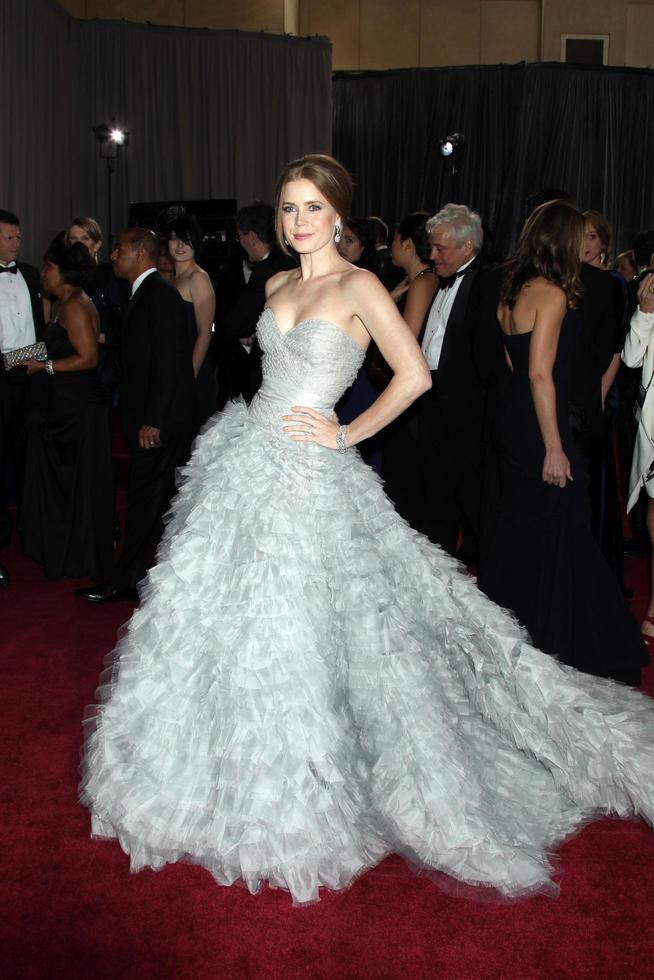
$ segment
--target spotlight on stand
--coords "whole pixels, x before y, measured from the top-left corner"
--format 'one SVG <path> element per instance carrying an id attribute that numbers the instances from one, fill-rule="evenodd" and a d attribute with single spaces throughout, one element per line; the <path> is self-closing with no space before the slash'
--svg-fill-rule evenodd
<path id="1" fill-rule="evenodd" d="M 107 240 L 110 251 L 113 245 L 112 224 L 112 178 L 115 171 L 114 161 L 118 158 L 120 149 L 129 145 L 129 131 L 117 124 L 114 118 L 111 122 L 99 124 L 93 127 L 93 132 L 99 144 L 99 156 L 107 162 L 107 213 L 108 217 Z"/>
<path id="2" fill-rule="evenodd" d="M 465 135 L 460 133 L 453 133 L 448 135 L 440 141 L 439 146 L 441 155 L 445 158 L 452 158 L 452 174 L 454 175 L 458 172 L 456 165 L 456 157 L 457 151 L 461 150 L 466 140 Z"/>
<path id="3" fill-rule="evenodd" d="M 93 127 L 93 131 L 99 143 L 100 155 L 103 159 L 114 159 L 118 156 L 119 148 L 129 145 L 129 131 L 116 124 L 115 119 L 109 123 L 103 123 Z"/>

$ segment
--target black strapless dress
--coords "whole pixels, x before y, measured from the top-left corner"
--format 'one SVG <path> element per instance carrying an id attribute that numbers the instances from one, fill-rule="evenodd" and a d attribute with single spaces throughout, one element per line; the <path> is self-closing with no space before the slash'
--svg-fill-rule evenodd
<path id="1" fill-rule="evenodd" d="M 19 528 L 24 552 L 43 564 L 48 578 L 89 576 L 100 581 L 108 576 L 112 566 L 113 540 L 113 478 L 106 397 L 95 369 L 68 373 L 37 374 L 30 381 L 30 406 L 27 424 L 27 446 L 25 486 L 19 522 Z M 47 327 L 45 340 L 50 358 L 55 362 L 75 354 L 65 329 L 56 321 Z"/>
<path id="2" fill-rule="evenodd" d="M 196 411 L 196 433 L 217 410 L 217 383 L 212 366 L 207 355 L 202 363 L 196 379 L 196 396 L 197 400 Z M 184 300 L 187 315 L 194 341 L 198 335 L 197 325 L 192 301 Z"/>
<path id="3" fill-rule="evenodd" d="M 542 471 L 545 451 L 530 388 L 529 375 L 530 333 L 503 337 L 513 366 L 513 376 L 495 424 L 494 436 L 501 458 L 502 498 L 500 518 L 480 585 L 493 601 L 514 611 L 539 649 L 580 670 L 637 685 L 648 656 L 639 629 L 608 566 L 591 534 L 586 463 L 577 449 L 568 424 L 568 398 L 570 366 L 577 339 L 579 322 L 577 313 L 571 310 L 563 320 L 553 375 L 556 388 L 557 420 L 563 448 L 570 461 L 573 480 L 562 489 L 543 482 Z"/>

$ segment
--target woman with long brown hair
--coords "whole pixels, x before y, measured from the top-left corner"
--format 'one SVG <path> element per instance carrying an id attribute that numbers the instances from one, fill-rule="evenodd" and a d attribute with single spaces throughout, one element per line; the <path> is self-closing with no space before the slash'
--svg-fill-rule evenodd
<path id="1" fill-rule="evenodd" d="M 648 657 L 637 627 L 612 574 L 590 533 L 586 464 L 576 445 L 568 424 L 568 393 L 571 361 L 577 344 L 580 320 L 576 308 L 583 294 L 579 273 L 584 237 L 584 217 L 569 201 L 554 201 L 537 208 L 525 223 L 515 255 L 509 263 L 498 310 L 505 349 L 513 374 L 496 426 L 495 435 L 501 459 L 502 479 L 501 514 L 481 586 L 494 601 L 513 610 L 540 649 L 581 670 L 637 685 Z"/>

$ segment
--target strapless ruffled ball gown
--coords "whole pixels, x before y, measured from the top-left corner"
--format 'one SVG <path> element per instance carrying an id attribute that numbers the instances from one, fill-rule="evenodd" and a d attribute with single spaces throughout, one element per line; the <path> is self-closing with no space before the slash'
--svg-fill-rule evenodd
<path id="1" fill-rule="evenodd" d="M 119 839 L 135 870 L 187 859 L 206 868 L 223 885 L 240 879 L 254 892 L 265 882 L 288 889 L 296 903 L 315 901 L 321 886 L 339 889 L 392 851 L 463 883 L 493 887 L 509 897 L 551 888 L 551 849 L 584 821 L 603 813 L 654 818 L 654 708 L 651 699 L 621 685 L 578 672 L 535 650 L 512 616 L 487 599 L 455 561 L 410 528 L 392 509 L 377 478 L 353 450 L 344 454 L 287 438 L 280 418 L 294 404 L 329 412 L 360 367 L 364 354 L 353 340 L 328 321 L 307 319 L 282 336 L 269 309 L 261 317 L 258 336 L 264 352 L 264 384 L 250 406 L 233 404 L 206 427 L 184 472 L 155 567 L 142 585 L 140 602 L 103 678 L 99 704 L 88 712 L 81 798 L 91 809 L 94 836 Z"/>

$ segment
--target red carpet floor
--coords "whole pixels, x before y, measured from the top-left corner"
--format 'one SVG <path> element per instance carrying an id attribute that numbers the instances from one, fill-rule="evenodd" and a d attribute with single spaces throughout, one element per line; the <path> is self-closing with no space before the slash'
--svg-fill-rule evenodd
<path id="1" fill-rule="evenodd" d="M 135 978 L 171 980 L 313 978 L 492 980 L 551 978 L 642 978 L 654 976 L 652 899 L 654 876 L 654 835 L 640 822 L 599 821 L 560 847 L 562 893 L 558 900 L 539 897 L 512 904 L 491 905 L 449 896 L 424 877 L 417 877 L 398 859 L 392 857 L 341 894 L 326 894 L 320 904 L 293 910 L 287 894 L 269 889 L 254 897 L 241 887 L 221 888 L 204 871 L 184 864 L 130 876 L 127 859 L 117 844 L 90 840 L 88 813 L 76 803 L 82 713 L 92 698 L 104 656 L 113 646 L 117 629 L 130 613 L 130 606 L 93 607 L 73 597 L 74 582 L 45 583 L 40 568 L 11 550 L 2 554 L 13 575 L 12 588 L 0 591 L 2 782 L 3 833 L 0 922 L 0 972 L 6 980 L 37 978 Z M 629 567 L 630 584 L 638 586 L 635 609 L 642 612 L 643 561 Z M 654 693 L 654 676 L 650 669 L 645 686 Z"/>

